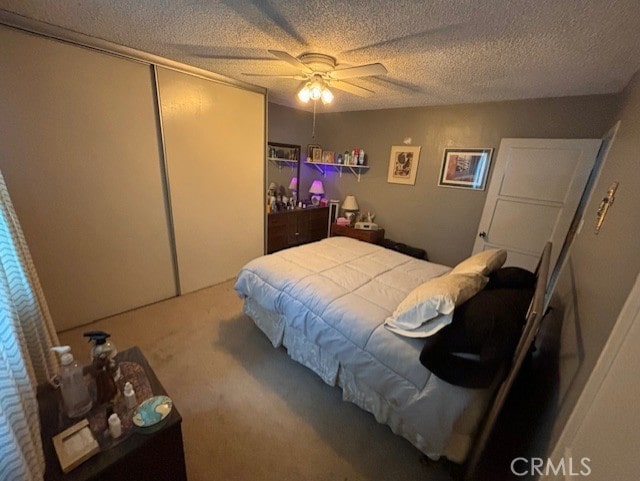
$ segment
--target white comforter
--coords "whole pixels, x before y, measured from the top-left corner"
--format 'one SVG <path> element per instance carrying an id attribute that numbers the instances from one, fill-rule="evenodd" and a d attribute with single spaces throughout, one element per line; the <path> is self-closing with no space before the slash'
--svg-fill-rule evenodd
<path id="1" fill-rule="evenodd" d="M 340 366 L 354 375 L 357 383 L 363 390 L 375 392 L 388 403 L 399 419 L 396 424 L 407 424 L 400 430 L 409 430 L 407 438 L 428 454 L 435 456 L 443 454 L 456 423 L 474 395 L 470 390 L 447 384 L 434 376 L 418 361 L 423 340 L 403 337 L 384 328 L 384 321 L 412 289 L 429 279 L 450 271 L 449 267 L 416 259 L 379 246 L 344 237 L 333 237 L 324 240 L 260 257 L 248 263 L 238 275 L 235 288 L 241 297 L 250 299 L 265 310 L 277 313 L 284 319 L 285 328 L 291 328 L 335 358 Z M 379 421 L 389 423 L 374 412 Z"/>

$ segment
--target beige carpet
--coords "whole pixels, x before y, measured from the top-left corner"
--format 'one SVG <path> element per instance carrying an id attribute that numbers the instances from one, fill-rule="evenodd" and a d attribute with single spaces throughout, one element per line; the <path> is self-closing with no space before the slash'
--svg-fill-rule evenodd
<path id="1" fill-rule="evenodd" d="M 439 463 L 428 462 L 410 443 L 392 433 L 389 428 L 376 422 L 373 416 L 342 400 L 340 388 L 328 386 L 311 371 L 291 360 L 283 349 L 275 349 L 249 318 L 242 314 L 242 303 L 233 290 L 231 281 L 190 294 L 129 312 L 60 334 L 60 341 L 71 346 L 77 359 L 88 363 L 90 347 L 81 333 L 94 328 L 112 333 L 112 340 L 120 350 L 136 345 L 140 347 L 182 415 L 187 472 L 190 481 L 219 480 L 349 480 L 407 480 L 438 481 L 451 479 L 447 467 Z"/>

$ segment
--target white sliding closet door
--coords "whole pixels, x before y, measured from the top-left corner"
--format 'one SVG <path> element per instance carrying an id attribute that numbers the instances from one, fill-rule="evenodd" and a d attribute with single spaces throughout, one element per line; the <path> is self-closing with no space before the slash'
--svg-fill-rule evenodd
<path id="1" fill-rule="evenodd" d="M 160 141 L 158 131 L 152 71 L 148 65 L 0 26 L 0 164 L 33 257 L 56 328 L 62 330 L 176 295 L 176 289 L 163 180 Z"/>
<path id="2" fill-rule="evenodd" d="M 265 95 L 253 92 L 158 66 L 157 78 L 176 250 L 180 289 L 183 294 L 233 278 L 247 261 L 262 254 L 264 243 L 264 219 Z"/>

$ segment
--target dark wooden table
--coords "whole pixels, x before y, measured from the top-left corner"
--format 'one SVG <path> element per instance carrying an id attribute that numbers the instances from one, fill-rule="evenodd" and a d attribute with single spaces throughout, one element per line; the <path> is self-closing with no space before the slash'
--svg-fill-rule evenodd
<path id="1" fill-rule="evenodd" d="M 331 236 L 345 236 L 357 239 L 362 241 L 376 244 L 380 244 L 384 237 L 385 232 L 384 229 L 372 230 L 368 230 L 356 229 L 352 227 L 340 225 L 334 222 L 331 226 Z"/>
<path id="2" fill-rule="evenodd" d="M 45 480 L 84 481 L 131 480 L 176 481 L 187 481 L 181 427 L 182 418 L 175 405 L 168 417 L 155 427 L 141 429 L 137 428 L 117 445 L 101 451 L 65 475 L 62 471 L 52 441 L 52 437 L 80 420 L 70 420 L 60 414 L 59 393 L 48 385 L 42 385 L 37 388 L 41 423 L 41 434 L 46 464 Z M 138 347 L 133 347 L 117 354 L 117 360 L 137 363 L 143 368 L 150 385 L 153 395 L 168 395 Z"/>

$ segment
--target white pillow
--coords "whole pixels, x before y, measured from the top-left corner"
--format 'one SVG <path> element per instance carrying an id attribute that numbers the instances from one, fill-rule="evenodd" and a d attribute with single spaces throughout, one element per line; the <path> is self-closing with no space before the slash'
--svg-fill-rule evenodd
<path id="1" fill-rule="evenodd" d="M 469 299 L 483 288 L 489 280 L 485 276 L 474 274 L 449 273 L 430 280 L 413 289 L 398 306 L 390 317 L 385 320 L 385 324 L 389 329 L 399 333 L 405 332 L 414 333 L 411 337 L 426 337 L 433 334 L 451 322 L 454 308 Z"/>
<path id="2" fill-rule="evenodd" d="M 391 323 L 385 323 L 386 328 L 391 331 L 405 337 L 418 338 L 425 338 L 435 334 L 441 329 L 451 323 L 452 321 L 453 314 L 443 314 L 426 322 L 420 326 L 414 329 L 403 329 Z"/>
<path id="3" fill-rule="evenodd" d="M 479 274 L 485 276 L 487 276 L 501 267 L 505 263 L 507 256 L 507 251 L 503 249 L 489 249 L 471 256 L 454 267 L 450 273 L 453 274 Z"/>

